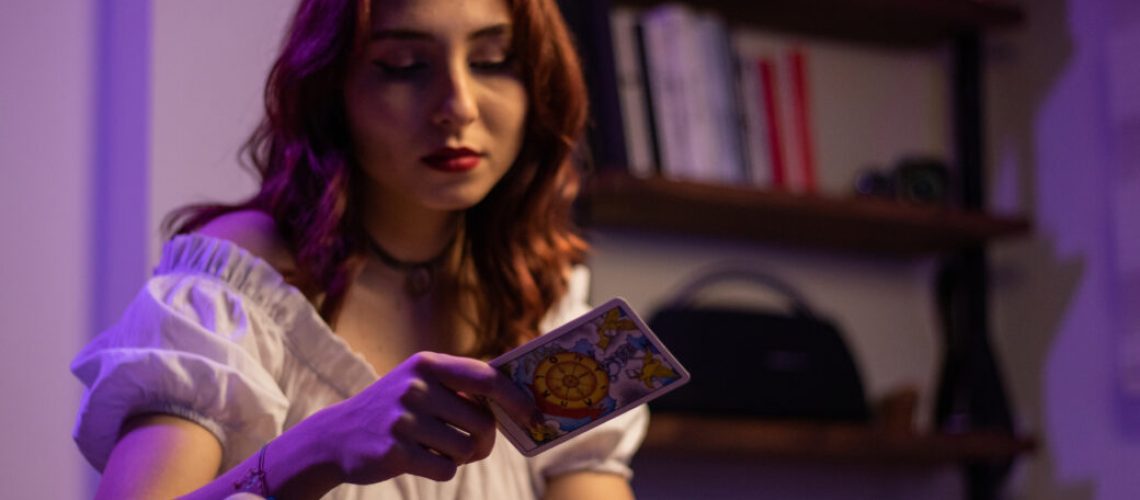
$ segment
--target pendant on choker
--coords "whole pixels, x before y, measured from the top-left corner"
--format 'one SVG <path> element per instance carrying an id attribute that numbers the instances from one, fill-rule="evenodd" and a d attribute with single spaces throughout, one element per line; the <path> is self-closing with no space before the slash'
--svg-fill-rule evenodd
<path id="1" fill-rule="evenodd" d="M 385 266 L 405 274 L 405 290 L 411 297 L 419 297 L 431 290 L 435 280 L 435 273 L 444 260 L 451 245 L 449 243 L 440 254 L 426 261 L 405 261 L 398 259 L 386 251 L 373 238 L 368 238 L 368 243 L 371 251 Z"/>

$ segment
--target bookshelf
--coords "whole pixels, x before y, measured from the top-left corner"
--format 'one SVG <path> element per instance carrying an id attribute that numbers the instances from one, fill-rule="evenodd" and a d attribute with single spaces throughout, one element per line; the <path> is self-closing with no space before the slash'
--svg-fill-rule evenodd
<path id="1" fill-rule="evenodd" d="M 894 431 L 871 425 L 789 421 L 764 421 L 746 418 L 716 417 L 654 412 L 651 426 L 641 449 L 645 453 L 702 455 L 726 455 L 843 463 L 919 464 L 934 465 L 968 462 L 1005 461 L 1036 449 L 1037 443 L 1033 437 L 1017 437 L 995 432 L 975 432 L 959 434 L 920 434 Z"/>
<path id="2" fill-rule="evenodd" d="M 637 178 L 612 170 L 591 179 L 583 194 L 584 221 L 589 227 L 657 231 L 670 234 L 712 236 L 832 250 L 910 257 L 957 250 L 993 240 L 1026 234 L 1032 226 L 1025 217 L 1001 217 L 980 212 L 870 198 L 837 198 L 727 185 L 718 185 L 666 180 L 659 177 Z"/>
<path id="3" fill-rule="evenodd" d="M 703 0 L 699 3 L 701 8 L 732 13 L 732 23 L 783 32 L 810 35 L 843 40 L 879 43 L 898 46 L 929 46 L 939 44 L 965 30 L 1011 28 L 1024 20 L 1024 13 L 1018 5 L 1004 0 Z M 620 4 L 638 7 L 650 7 L 666 2 L 659 0 L 620 0 Z"/>
<path id="4" fill-rule="evenodd" d="M 716 237 L 811 248 L 833 253 L 936 257 L 942 261 L 943 279 L 934 290 L 948 318 L 942 326 L 946 354 L 936 401 L 935 422 L 963 409 L 952 407 L 965 395 L 971 431 L 955 435 L 889 431 L 876 426 L 772 421 L 655 413 L 643 451 L 648 453 L 737 454 L 813 460 L 898 463 L 954 463 L 962 465 L 967 481 L 967 499 L 995 500 L 1014 459 L 1037 448 L 1034 438 L 1016 435 L 1012 415 L 988 333 L 986 245 L 1031 232 L 1032 224 L 1026 217 L 990 214 L 985 206 L 983 58 L 982 39 L 986 31 L 1016 27 L 1026 16 L 1018 4 L 1008 0 L 707 0 L 686 2 L 697 8 L 718 12 L 733 25 L 852 43 L 925 48 L 948 57 L 952 115 L 953 155 L 957 175 L 955 208 L 916 205 L 880 200 L 801 195 L 759 188 L 682 182 L 659 177 L 637 178 L 628 173 L 608 14 L 612 6 L 650 7 L 667 3 L 661 0 L 564 0 L 559 3 L 576 34 L 590 89 L 594 123 L 589 136 L 594 164 L 601 167 L 586 183 L 579 205 L 585 227 L 658 232 L 680 236 Z"/>

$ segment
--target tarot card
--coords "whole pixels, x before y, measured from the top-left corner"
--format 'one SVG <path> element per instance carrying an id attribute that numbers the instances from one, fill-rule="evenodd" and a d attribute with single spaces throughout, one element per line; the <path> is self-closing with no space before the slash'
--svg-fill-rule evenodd
<path id="1" fill-rule="evenodd" d="M 496 405 L 491 406 L 503 432 L 524 455 L 533 456 L 674 389 L 686 383 L 690 377 L 688 373 L 623 299 L 614 298 L 576 319 L 493 360 L 489 363 L 505 374 L 534 399 L 542 415 L 543 425 L 520 424 L 507 417 Z"/>

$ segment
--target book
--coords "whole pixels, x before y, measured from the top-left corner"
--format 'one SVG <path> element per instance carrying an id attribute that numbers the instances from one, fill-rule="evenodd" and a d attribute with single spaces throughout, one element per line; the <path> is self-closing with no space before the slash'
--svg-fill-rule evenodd
<path id="1" fill-rule="evenodd" d="M 615 11 L 615 58 L 623 60 L 625 83 L 641 78 L 642 86 L 622 84 L 622 109 L 632 173 L 639 176 L 659 174 L 665 178 L 703 182 L 742 183 L 799 193 L 850 194 L 859 175 L 869 168 L 894 164 L 902 155 L 919 154 L 945 158 L 948 113 L 945 69 L 925 51 L 843 43 L 744 30 L 728 33 L 723 20 L 683 6 L 667 4 L 640 12 L 624 6 Z"/>
<path id="2" fill-rule="evenodd" d="M 737 38 L 733 37 L 732 53 L 734 61 L 736 81 L 736 89 L 742 121 L 738 134 L 743 149 L 745 174 L 744 181 L 756 187 L 770 187 L 773 183 L 773 166 L 772 151 L 769 145 L 768 117 L 766 115 L 765 98 L 761 84 L 761 61 L 746 55 L 736 48 Z"/>
<path id="3" fill-rule="evenodd" d="M 765 127 L 765 135 L 763 139 L 766 143 L 770 159 L 771 173 L 771 187 L 780 188 L 787 188 L 787 167 L 785 163 L 785 145 L 781 107 L 781 95 L 775 62 L 770 58 L 763 57 L 757 60 L 757 69 L 759 73 L 759 87 L 757 91 L 761 97 L 761 104 Z"/>
<path id="4" fill-rule="evenodd" d="M 659 170 L 663 176 L 676 179 L 689 179 L 693 154 L 691 130 L 688 115 L 687 82 L 682 61 L 687 61 L 685 57 L 690 48 L 687 42 L 687 9 L 679 5 L 667 5 L 643 12 L 638 25 L 642 50 L 643 72 L 648 103 L 647 112 L 652 121 L 652 128 Z"/>
<path id="5" fill-rule="evenodd" d="M 618 6 L 611 10 L 611 23 L 612 39 L 621 116 L 627 155 L 629 173 L 637 177 L 647 177 L 656 174 L 658 161 L 654 158 L 653 143 L 650 130 L 651 122 L 646 108 L 647 102 L 637 30 L 637 10 L 628 7 Z"/>
<path id="6" fill-rule="evenodd" d="M 679 112 L 679 117 L 687 126 L 689 138 L 689 152 L 683 175 L 686 180 L 701 182 L 718 182 L 720 178 L 720 166 L 716 161 L 717 153 L 716 149 L 717 123 L 710 97 L 714 88 L 713 77 L 710 73 L 706 36 L 703 32 L 702 15 L 690 9 L 679 8 L 677 29 L 672 33 L 679 49 L 671 59 L 683 82 L 680 88 L 679 102 L 674 103 Z M 664 8 L 677 8 L 672 5 Z"/>
<path id="7" fill-rule="evenodd" d="M 662 175 L 669 178 L 702 182 L 737 183 L 744 179 L 743 151 L 740 136 L 741 123 L 728 32 L 722 19 L 711 14 L 699 13 L 680 5 L 669 4 L 644 11 L 641 16 L 642 55 L 646 63 L 643 71 L 649 102 L 647 106 Z"/>
<path id="8" fill-rule="evenodd" d="M 742 121 L 736 89 L 730 38 L 724 22 L 719 16 L 708 14 L 699 14 L 695 25 L 703 55 L 701 67 L 689 73 L 693 78 L 704 83 L 705 95 L 701 106 L 709 111 L 709 143 L 704 157 L 697 159 L 710 167 L 710 171 L 701 179 L 737 185 L 747 177 L 744 165 L 744 153 L 740 132 Z"/>
<path id="9" fill-rule="evenodd" d="M 795 192 L 814 192 L 816 188 L 816 174 L 811 105 L 812 97 L 806 49 L 797 42 L 771 35 L 752 32 L 740 32 L 735 35 L 734 44 L 743 67 L 752 74 L 742 76 L 741 87 L 753 85 L 752 89 L 742 88 L 742 94 L 757 96 L 748 101 L 752 118 L 747 121 L 752 177 L 758 185 Z"/>
<path id="10" fill-rule="evenodd" d="M 791 167 L 798 174 L 794 185 L 798 190 L 814 194 L 817 190 L 816 182 L 813 138 L 813 129 L 811 125 L 810 92 L 807 71 L 807 52 L 803 47 L 795 46 L 787 52 L 790 81 L 790 99 L 792 111 L 791 116 L 794 132 L 791 136 L 793 140 L 792 148 L 796 151 L 796 164 Z"/>

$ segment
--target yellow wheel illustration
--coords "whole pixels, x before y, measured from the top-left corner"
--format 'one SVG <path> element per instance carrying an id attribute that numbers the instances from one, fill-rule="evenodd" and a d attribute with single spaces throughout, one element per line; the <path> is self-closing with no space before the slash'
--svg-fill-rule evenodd
<path id="1" fill-rule="evenodd" d="M 561 352 L 545 358 L 536 368 L 533 389 L 540 408 L 545 413 L 572 418 L 598 417 L 602 410 L 598 404 L 608 396 L 609 380 L 607 374 L 592 357 L 572 352 Z"/>

